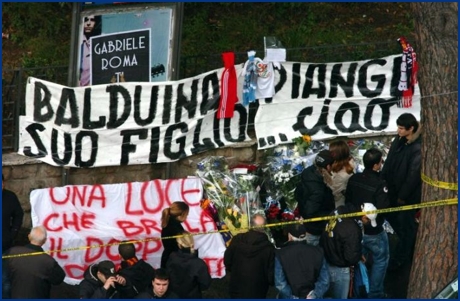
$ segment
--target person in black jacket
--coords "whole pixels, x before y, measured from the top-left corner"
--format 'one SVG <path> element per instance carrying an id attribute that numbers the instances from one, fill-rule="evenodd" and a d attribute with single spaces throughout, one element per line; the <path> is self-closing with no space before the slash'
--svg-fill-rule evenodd
<path id="1" fill-rule="evenodd" d="M 113 262 L 109 260 L 105 260 L 95 264 L 90 265 L 84 272 L 84 278 L 79 285 L 79 295 L 80 299 L 119 299 L 127 295 L 133 295 L 133 287 L 124 277 L 117 274 L 115 270 L 115 266 Z"/>
<path id="2" fill-rule="evenodd" d="M 170 284 L 170 289 L 178 295 L 182 299 L 202 299 L 202 290 L 206 290 L 210 287 L 212 278 L 209 273 L 208 267 L 203 259 L 199 258 L 194 247 L 194 241 L 192 236 L 187 232 L 183 232 L 181 237 L 178 237 L 176 240 L 180 250 L 172 253 L 167 263 L 167 270 L 171 277 Z"/>
<path id="3" fill-rule="evenodd" d="M 315 284 L 319 278 L 323 262 L 324 255 L 320 247 L 309 245 L 304 242 L 306 234 L 306 230 L 303 224 L 289 224 L 287 227 L 288 237 L 288 241 L 279 249 L 275 251 L 275 286 L 278 291 L 278 299 L 304 299 L 308 296 L 312 298 L 318 297 L 314 295 Z"/>
<path id="4" fill-rule="evenodd" d="M 169 288 L 170 277 L 168 272 L 164 268 L 160 268 L 155 270 L 155 274 L 152 280 L 152 284 L 144 291 L 138 294 L 134 299 L 177 299 L 180 297 Z"/>
<path id="5" fill-rule="evenodd" d="M 365 204 L 371 204 L 377 209 L 384 209 L 389 207 L 388 190 L 386 183 L 380 176 L 379 173 L 383 163 L 382 152 L 374 147 L 365 152 L 363 156 L 363 161 L 365 169 L 362 173 L 357 173 L 350 178 L 346 189 L 346 204 L 352 204 L 357 212 L 362 210 Z M 382 214 L 378 214 L 376 220 L 375 224 L 370 223 L 364 224 L 364 233 L 362 242 L 364 255 L 371 254 L 372 258 L 371 270 L 369 280 L 369 289 L 368 298 L 379 299 L 385 297 L 384 288 L 384 280 L 389 261 L 389 242 L 387 234 L 383 228 L 383 224 L 385 220 Z M 366 209 L 371 207 L 368 205 Z"/>
<path id="6" fill-rule="evenodd" d="M 2 173 L 2 254 L 11 247 L 12 247 L 14 239 L 15 239 L 22 225 L 23 221 L 23 217 L 24 213 L 19 201 L 15 193 L 5 188 L 5 183 L 4 176 Z"/>
<path id="7" fill-rule="evenodd" d="M 11 298 L 18 299 L 50 299 L 51 286 L 61 284 L 65 277 L 65 273 L 61 266 L 48 254 L 44 253 L 39 255 L 33 255 L 8 258 L 4 263 L 7 267 L 11 284 Z M 6 252 L 6 255 L 10 255 L 27 254 L 39 252 L 44 252 L 42 246 L 46 243 L 47 235 L 46 229 L 42 226 L 37 226 L 32 229 L 28 237 L 31 244 L 24 246 L 17 246 L 13 247 Z"/>
<path id="8" fill-rule="evenodd" d="M 154 268 L 150 264 L 146 262 L 142 259 L 137 258 L 134 244 L 124 241 L 119 244 L 118 249 L 119 254 L 122 259 L 119 270 L 118 269 L 118 274 L 128 280 L 133 285 L 133 290 L 127 292 L 132 294 L 127 295 L 121 294 L 121 298 L 131 298 L 135 297 L 138 293 L 143 291 L 149 286 L 154 275 Z"/>
<path id="9" fill-rule="evenodd" d="M 350 267 L 358 263 L 362 256 L 361 251 L 362 230 L 354 218 L 340 218 L 330 220 L 327 224 L 326 229 L 322 234 L 320 240 L 320 244 L 323 249 L 328 266 L 330 283 L 329 287 L 329 291 L 334 299 L 347 299 L 349 291 L 350 281 Z M 353 207 L 345 205 L 338 207 L 334 212 L 335 215 L 347 214 L 353 212 Z"/>
<path id="10" fill-rule="evenodd" d="M 315 163 L 304 170 L 301 175 L 301 179 L 295 190 L 295 197 L 297 201 L 300 214 L 304 219 L 326 216 L 335 208 L 335 201 L 331 190 L 325 183 L 323 173 L 329 173 L 330 175 L 332 165 L 334 161 L 333 157 L 330 151 L 326 150 L 321 150 L 315 158 Z M 307 231 L 306 242 L 313 245 L 318 245 L 320 237 L 325 225 L 326 221 L 320 221 L 316 222 L 311 222 L 304 224 Z"/>
<path id="11" fill-rule="evenodd" d="M 387 182 L 389 199 L 391 207 L 395 207 L 420 203 L 421 197 L 421 127 L 415 117 L 409 113 L 404 113 L 399 116 L 396 122 L 398 134 L 394 139 L 383 167 L 381 176 Z M 416 210 L 404 210 L 387 214 L 387 218 L 398 236 L 398 242 L 394 254 L 391 259 L 389 268 L 392 270 L 400 268 L 405 263 L 411 263 L 416 238 L 417 226 L 415 219 Z"/>
<path id="12" fill-rule="evenodd" d="M 163 247 L 164 249 L 161 258 L 161 268 L 166 268 L 166 264 L 169 257 L 171 253 L 179 250 L 176 240 L 171 238 L 163 239 L 167 237 L 177 236 L 184 231 L 182 224 L 187 218 L 189 211 L 189 206 L 184 202 L 173 202 L 170 207 L 163 210 L 162 213 L 161 222 L 162 230 L 161 235 Z"/>
<path id="13" fill-rule="evenodd" d="M 2 175 L 2 254 L 12 246 L 15 238 L 16 238 L 20 228 L 21 228 L 23 221 L 23 217 L 24 213 L 19 201 L 15 193 L 9 190 L 5 189 L 5 181 L 3 173 Z M 2 294 L 3 298 L 11 298 L 11 284 L 5 264 L 2 267 Z"/>
<path id="14" fill-rule="evenodd" d="M 233 237 L 230 244 L 224 253 L 224 263 L 226 270 L 230 275 L 229 291 L 231 299 L 265 299 L 268 291 L 269 286 L 274 284 L 274 245 L 270 242 L 268 237 L 262 228 L 266 223 L 265 216 L 260 214 L 255 214 L 251 219 L 251 227 L 249 231 L 245 233 L 241 233 Z"/>

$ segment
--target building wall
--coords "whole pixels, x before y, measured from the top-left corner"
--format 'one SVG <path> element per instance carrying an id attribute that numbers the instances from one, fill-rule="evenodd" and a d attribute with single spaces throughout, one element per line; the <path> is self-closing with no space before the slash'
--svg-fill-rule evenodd
<path id="1" fill-rule="evenodd" d="M 8 154 L 2 154 L 2 172 L 5 178 L 5 188 L 16 193 L 24 211 L 24 218 L 23 227 L 28 229 L 32 227 L 29 197 L 31 191 L 35 189 L 64 186 L 64 182 L 70 185 L 77 185 L 110 184 L 132 182 L 142 182 L 154 179 L 165 179 L 184 178 L 195 174 L 196 165 L 199 161 L 208 156 L 225 156 L 231 166 L 239 163 L 257 163 L 264 151 L 257 151 L 257 145 L 255 141 L 238 144 L 232 147 L 218 149 L 210 151 L 167 164 L 167 163 L 120 166 L 85 168 L 84 169 L 55 167 L 14 153 Z"/>

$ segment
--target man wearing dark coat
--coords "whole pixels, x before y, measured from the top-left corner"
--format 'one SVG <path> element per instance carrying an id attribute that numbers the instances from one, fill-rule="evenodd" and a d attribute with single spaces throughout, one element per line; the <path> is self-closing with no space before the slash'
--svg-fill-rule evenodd
<path id="1" fill-rule="evenodd" d="M 84 278 L 79 285 L 79 295 L 80 299 L 119 299 L 127 295 L 136 295 L 131 291 L 134 290 L 131 284 L 124 277 L 117 274 L 115 270 L 115 266 L 113 262 L 109 260 L 105 260 L 96 264 L 92 264 L 84 271 Z"/>
<path id="2" fill-rule="evenodd" d="M 23 221 L 23 217 L 24 213 L 19 201 L 15 193 L 5 188 L 5 181 L 2 173 L 2 254 L 11 247 L 16 236 L 22 225 Z"/>
<path id="3" fill-rule="evenodd" d="M 43 253 L 44 254 L 8 258 L 4 264 L 6 264 L 11 282 L 11 298 L 18 299 L 50 299 L 51 286 L 61 284 L 65 277 L 65 273 L 61 266 L 48 254 Z M 42 226 L 37 226 L 32 229 L 28 237 L 31 244 L 23 246 L 17 246 L 13 247 L 6 252 L 6 255 L 13 255 L 43 252 L 42 246 L 45 244 L 47 237 L 46 229 Z"/>
<path id="4" fill-rule="evenodd" d="M 5 189 L 5 181 L 3 173 L 2 175 L 2 254 L 12 246 L 15 239 L 22 225 L 23 221 L 23 217 L 24 213 L 19 201 L 15 193 L 9 190 Z M 11 298 L 11 283 L 8 277 L 8 272 L 5 263 L 2 267 L 2 294 L 3 298 Z"/>
<path id="5" fill-rule="evenodd" d="M 315 293 L 314 291 L 316 282 L 319 278 L 324 258 L 323 252 L 320 247 L 311 245 L 304 243 L 306 230 L 303 224 L 290 224 L 286 227 L 288 234 L 288 241 L 279 249 L 275 251 L 275 284 L 278 294 L 278 299 L 304 299 L 308 296 L 314 299 Z"/>
<path id="6" fill-rule="evenodd" d="M 398 134 L 394 139 L 383 167 L 381 175 L 388 185 L 388 195 L 390 203 L 390 207 L 395 207 L 420 203 L 421 199 L 421 127 L 415 117 L 415 116 L 409 113 L 402 113 L 396 121 Z M 394 229 L 398 237 L 398 243 L 394 252 L 390 257 L 390 264 L 389 269 L 394 270 L 400 268 L 403 264 L 412 262 L 412 257 L 414 249 L 417 229 L 415 218 L 416 210 L 405 210 L 387 214 L 386 217 Z"/>
<path id="7" fill-rule="evenodd" d="M 175 293 L 169 288 L 170 278 L 169 274 L 166 269 L 162 268 L 157 268 L 155 272 L 154 278 L 152 279 L 151 284 L 146 290 L 138 294 L 134 299 L 179 299 L 179 296 Z"/>
<path id="8" fill-rule="evenodd" d="M 230 275 L 230 280 L 229 291 L 231 299 L 265 299 L 270 285 L 274 285 L 274 246 L 269 240 L 262 227 L 265 225 L 266 221 L 264 216 L 260 214 L 255 214 L 251 220 L 251 229 L 246 233 L 241 233 L 232 238 L 231 242 L 224 254 L 224 264 Z"/>
<path id="9" fill-rule="evenodd" d="M 323 173 L 331 173 L 331 167 L 334 161 L 332 154 L 329 150 L 322 150 L 316 155 L 314 164 L 304 169 L 301 175 L 301 179 L 295 190 L 295 197 L 297 201 L 300 214 L 304 219 L 327 216 L 335 207 L 335 200 L 331 190 L 325 183 Z M 327 221 L 319 221 L 317 222 L 310 222 L 304 224 L 307 231 L 306 236 L 306 242 L 311 245 L 318 246 L 320 237 Z"/>
<path id="10" fill-rule="evenodd" d="M 320 245 L 322 248 L 327 262 L 329 273 L 329 291 L 334 299 L 347 299 L 349 293 L 350 281 L 351 280 L 350 267 L 356 265 L 362 257 L 361 252 L 362 231 L 355 218 L 341 218 L 330 220 L 322 234 L 320 240 Z M 354 207 L 349 205 L 340 205 L 334 212 L 335 215 L 340 215 L 354 212 Z"/>
<path id="11" fill-rule="evenodd" d="M 133 285 L 133 290 L 128 291 L 128 295 L 123 295 L 120 297 L 129 299 L 135 297 L 138 293 L 143 291 L 149 286 L 154 275 L 154 271 L 153 267 L 142 259 L 138 259 L 136 255 L 135 247 L 133 243 L 125 242 L 121 242 L 118 247 L 118 252 L 122 259 L 119 270 L 118 269 L 118 274 L 128 280 Z"/>
<path id="12" fill-rule="evenodd" d="M 370 148 L 363 156 L 364 171 L 351 176 L 348 182 L 346 190 L 346 205 L 351 204 L 356 212 L 361 211 L 366 203 L 371 203 L 377 209 L 386 209 L 389 205 L 387 184 L 380 176 L 379 172 L 383 163 L 383 153 L 379 150 L 375 148 Z M 389 242 L 387 234 L 383 227 L 385 220 L 382 214 L 377 214 L 375 225 L 371 223 L 364 224 L 363 228 L 364 232 L 362 243 L 363 251 L 363 255 L 368 254 L 372 256 L 369 281 L 369 287 L 368 298 L 375 299 L 385 298 L 384 287 L 384 281 L 389 260 Z"/>

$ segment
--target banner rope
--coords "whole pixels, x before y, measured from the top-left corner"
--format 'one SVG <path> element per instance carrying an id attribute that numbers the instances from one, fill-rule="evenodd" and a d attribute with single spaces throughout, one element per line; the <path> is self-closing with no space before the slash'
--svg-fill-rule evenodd
<path id="1" fill-rule="evenodd" d="M 337 215 L 332 215 L 307 219 L 267 224 L 263 226 L 259 227 L 241 228 L 241 231 L 246 231 L 250 229 L 261 228 L 267 228 L 287 225 L 290 224 L 315 222 L 320 221 L 343 218 L 354 217 L 370 214 L 374 214 L 387 213 L 401 211 L 424 208 L 440 206 L 458 205 L 458 198 L 451 199 L 448 199 L 435 201 L 425 202 L 418 204 L 401 206 L 397 207 L 366 211 Z M 85 246 L 61 249 L 62 250 L 51 250 L 40 252 L 36 252 L 2 256 L 2 259 L 14 258 L 21 257 L 38 255 L 56 253 L 91 249 L 96 248 L 116 246 L 123 244 L 143 242 L 156 241 L 168 239 L 175 239 L 186 235 L 184 235 L 180 235 L 171 236 L 160 238 L 162 237 L 157 237 L 113 243 L 108 244 Z M 226 229 L 217 230 L 206 232 L 191 233 L 187 235 L 195 236 L 198 235 L 204 235 L 229 232 L 232 230 Z"/>

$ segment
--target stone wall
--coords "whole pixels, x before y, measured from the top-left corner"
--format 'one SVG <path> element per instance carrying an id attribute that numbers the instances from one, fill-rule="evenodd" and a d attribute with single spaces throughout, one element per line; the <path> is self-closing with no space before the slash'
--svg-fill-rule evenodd
<path id="1" fill-rule="evenodd" d="M 196 164 L 206 156 L 225 156 L 228 160 L 230 165 L 241 163 L 251 163 L 258 162 L 263 151 L 257 151 L 257 144 L 254 140 L 246 143 L 240 143 L 232 147 L 215 149 L 204 153 L 188 157 L 176 162 L 168 163 L 102 167 L 78 169 L 57 167 L 13 153 L 7 154 L 2 154 L 2 172 L 5 178 L 5 188 L 16 193 L 25 213 L 24 217 L 23 228 L 30 229 L 32 225 L 29 197 L 31 191 L 35 189 L 72 185 L 110 184 L 132 182 L 142 182 L 154 179 L 166 179 L 183 178 L 195 174 Z"/>

